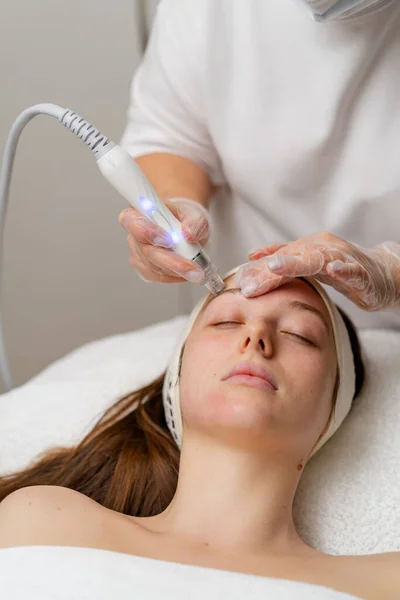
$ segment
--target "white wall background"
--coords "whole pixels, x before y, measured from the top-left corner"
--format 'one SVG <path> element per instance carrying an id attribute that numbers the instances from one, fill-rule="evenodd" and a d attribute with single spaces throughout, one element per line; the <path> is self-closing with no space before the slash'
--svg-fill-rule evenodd
<path id="1" fill-rule="evenodd" d="M 136 329 L 184 312 L 187 286 L 154 285 L 143 283 L 129 265 L 125 231 L 118 224 L 118 214 L 127 204 L 100 175 L 90 151 L 51 117 L 38 116 L 27 126 L 21 137 L 15 167 L 6 226 L 3 271 L 4 292 L 3 313 L 6 342 L 15 382 L 19 385 L 58 357 L 86 342 L 112 334 Z M 150 22 L 156 0 L 144 0 L 67 0 L 2 0 L 0 7 L 0 153 L 15 117 L 25 108 L 39 102 L 54 102 L 77 111 L 115 141 L 119 140 L 124 127 L 131 77 L 140 59 L 145 21 Z"/>

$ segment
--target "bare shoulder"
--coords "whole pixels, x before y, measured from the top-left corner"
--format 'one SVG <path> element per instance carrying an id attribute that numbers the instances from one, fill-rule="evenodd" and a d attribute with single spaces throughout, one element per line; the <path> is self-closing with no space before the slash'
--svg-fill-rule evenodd
<path id="1" fill-rule="evenodd" d="M 397 565 L 398 569 L 400 566 L 400 551 L 395 551 L 391 552 L 368 555 L 363 558 L 367 558 L 367 556 L 373 561 L 378 563 L 387 564 L 391 566 Z"/>
<path id="2" fill-rule="evenodd" d="M 396 589 L 398 592 L 400 597 L 400 551 L 395 551 L 393 552 L 389 552 L 365 556 L 359 558 L 364 558 L 366 567 L 370 565 L 374 571 L 382 576 L 386 574 L 390 583 L 397 586 Z"/>
<path id="3" fill-rule="evenodd" d="M 24 545 L 75 545 L 82 533 L 82 524 L 86 529 L 93 523 L 101 518 L 100 514 L 106 509 L 86 496 L 70 489 L 58 486 L 31 486 L 16 491 L 5 498 L 0 504 L 0 548 Z"/>
<path id="4" fill-rule="evenodd" d="M 354 563 L 358 563 L 360 567 L 369 568 L 383 568 L 387 567 L 389 569 L 393 568 L 398 570 L 400 578 L 400 552 L 394 551 L 395 552 L 390 552 L 374 554 L 360 555 L 356 556 L 342 557 L 347 558 Z"/>
<path id="5" fill-rule="evenodd" d="M 362 581 L 366 591 L 366 597 L 375 599 L 396 600 L 400 597 L 400 552 L 387 552 L 385 553 L 342 557 L 346 562 L 354 577 L 359 579 L 360 585 Z"/>

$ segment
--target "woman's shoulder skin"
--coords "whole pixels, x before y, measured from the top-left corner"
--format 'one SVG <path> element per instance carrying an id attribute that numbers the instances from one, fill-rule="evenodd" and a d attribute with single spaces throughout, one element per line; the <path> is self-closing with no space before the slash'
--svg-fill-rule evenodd
<path id="1" fill-rule="evenodd" d="M 347 591 L 366 599 L 377 600 L 397 600 L 400 596 L 400 552 L 388 552 L 384 553 L 351 556 L 338 556 L 332 557 L 337 563 L 343 576 L 344 587 L 342 591 Z"/>
<path id="2" fill-rule="evenodd" d="M 20 489 L 7 496 L 0 504 L 0 548 L 29 545 L 60 545 L 87 546 L 88 534 L 99 529 L 96 535 L 100 544 L 107 522 L 105 515 L 106 509 L 83 494 L 67 488 L 58 486 L 32 486 Z"/>
<path id="3" fill-rule="evenodd" d="M 133 519 L 104 507 L 81 493 L 60 486 L 33 486 L 17 490 L 0 503 L 0 548 L 33 545 L 79 546 L 112 550 L 141 555 L 140 548 L 142 538 Z M 338 556 L 319 554 L 318 558 L 306 560 L 307 565 L 304 569 L 300 568 L 299 575 L 296 579 L 322 585 L 330 585 L 340 591 L 346 591 L 367 599 L 390 600 L 400 598 L 400 552 L 387 552 L 387 553 L 352 556 Z M 285 570 L 289 569 L 292 579 L 294 565 L 286 564 L 279 576 L 286 578 Z M 272 573 L 266 564 L 265 573 L 262 568 L 257 574 L 276 577 L 278 573 Z M 127 537 L 132 544 L 132 552 L 122 541 Z"/>

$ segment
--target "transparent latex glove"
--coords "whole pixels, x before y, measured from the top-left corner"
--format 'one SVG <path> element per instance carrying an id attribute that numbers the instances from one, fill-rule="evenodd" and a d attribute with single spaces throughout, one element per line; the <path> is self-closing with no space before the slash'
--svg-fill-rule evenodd
<path id="1" fill-rule="evenodd" d="M 346 296 L 362 309 L 372 311 L 394 308 L 400 308 L 400 243 L 387 241 L 371 249 L 366 249 L 327 232 L 315 234 L 284 244 L 272 244 L 249 254 L 250 262 L 243 266 L 236 274 L 235 285 L 241 288 L 244 295 L 248 297 L 257 296 L 272 290 L 296 277 L 312 276 L 320 282 L 331 286 Z"/>
<path id="2" fill-rule="evenodd" d="M 204 279 L 204 273 L 194 263 L 177 255 L 172 249 L 172 243 L 163 229 L 152 222 L 131 206 L 120 213 L 119 222 L 128 232 L 127 240 L 130 253 L 130 264 L 138 273 L 142 280 L 149 282 L 178 283 L 186 281 L 194 283 L 202 283 Z M 192 243 L 199 242 L 203 247 L 207 242 L 210 235 L 210 216 L 207 210 L 197 202 L 184 198 L 174 198 L 164 202 L 171 211 L 182 223 L 182 230 L 187 240 Z"/>

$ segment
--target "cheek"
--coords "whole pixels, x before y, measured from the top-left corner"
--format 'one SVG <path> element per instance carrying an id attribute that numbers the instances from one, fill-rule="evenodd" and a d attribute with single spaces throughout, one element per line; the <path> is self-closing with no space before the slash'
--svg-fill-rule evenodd
<path id="1" fill-rule="evenodd" d="M 323 420 L 329 416 L 332 404 L 332 400 L 336 378 L 336 357 L 330 353 L 328 354 L 316 354 L 308 357 L 301 361 L 293 361 L 293 365 L 290 373 L 290 384 L 303 408 L 302 414 L 306 419 L 310 418 L 325 421 Z"/>
<path id="2" fill-rule="evenodd" d="M 212 344 L 208 343 L 201 343 L 205 340 L 196 340 L 196 342 L 187 343 L 183 354 L 181 367 L 180 380 L 180 397 L 182 416 L 187 418 L 194 415 L 199 416 L 198 413 L 203 411 L 207 412 L 206 407 L 210 404 L 209 400 L 213 399 L 212 405 L 221 391 L 220 387 L 221 379 L 226 373 L 227 369 L 226 365 L 227 349 L 222 347 L 220 343 L 216 342 Z"/>
<path id="3" fill-rule="evenodd" d="M 180 384 L 181 402 L 186 399 L 188 401 L 201 397 L 213 384 L 217 377 L 218 369 L 218 356 L 222 353 L 211 353 L 209 347 L 206 352 L 202 343 L 188 343 L 184 351 L 182 359 L 180 379 Z"/>

